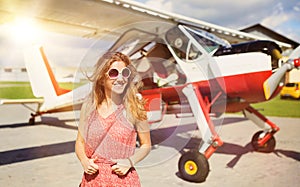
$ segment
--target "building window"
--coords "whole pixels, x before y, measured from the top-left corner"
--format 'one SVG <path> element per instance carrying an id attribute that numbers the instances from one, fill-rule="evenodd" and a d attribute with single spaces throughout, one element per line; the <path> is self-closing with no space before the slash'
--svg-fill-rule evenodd
<path id="1" fill-rule="evenodd" d="M 12 71 L 12 69 L 10 68 L 6 68 L 5 67 L 4 72 L 11 73 Z"/>

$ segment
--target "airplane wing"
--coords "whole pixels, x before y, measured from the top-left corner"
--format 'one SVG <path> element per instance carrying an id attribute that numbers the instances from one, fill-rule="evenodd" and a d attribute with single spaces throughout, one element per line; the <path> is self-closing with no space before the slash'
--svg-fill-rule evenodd
<path id="1" fill-rule="evenodd" d="M 220 26 L 185 16 L 151 8 L 141 3 L 129 0 L 66 0 L 62 1 L 58 0 L 42 0 L 44 1 L 32 0 L 21 1 L 13 0 L 0 0 L 0 24 L 1 24 L 13 21 L 18 16 L 23 16 L 34 18 L 44 29 L 56 32 L 90 38 L 98 38 L 109 32 L 111 32 L 115 29 L 132 23 L 150 21 L 161 21 L 176 24 L 183 24 L 205 30 L 214 34 L 232 43 L 237 43 L 254 40 L 264 40 L 265 38 Z M 279 41 L 275 41 L 279 46 L 290 49 L 291 45 Z"/>

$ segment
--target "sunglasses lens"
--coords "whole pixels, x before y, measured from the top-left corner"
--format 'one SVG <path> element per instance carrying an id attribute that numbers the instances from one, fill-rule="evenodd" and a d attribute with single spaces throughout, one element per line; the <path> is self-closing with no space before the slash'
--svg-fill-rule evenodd
<path id="1" fill-rule="evenodd" d="M 119 75 L 119 73 L 118 69 L 113 69 L 115 68 L 111 69 L 108 71 L 108 75 L 110 79 L 117 79 Z M 122 75 L 122 77 L 126 78 L 130 78 L 129 77 L 131 73 L 130 69 L 128 68 L 124 68 L 121 73 Z"/>
<path id="2" fill-rule="evenodd" d="M 113 79 L 118 77 L 119 72 L 118 71 L 117 69 L 110 69 L 108 73 L 108 76 Z"/>
<path id="3" fill-rule="evenodd" d="M 130 71 L 128 68 L 124 68 L 122 71 L 122 76 L 126 78 L 128 78 L 129 77 L 131 72 Z"/>

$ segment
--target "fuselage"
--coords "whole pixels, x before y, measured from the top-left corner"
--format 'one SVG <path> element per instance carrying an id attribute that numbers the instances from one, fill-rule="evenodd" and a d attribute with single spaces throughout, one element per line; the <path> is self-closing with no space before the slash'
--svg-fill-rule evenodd
<path id="1" fill-rule="evenodd" d="M 211 77 L 204 77 L 200 69 L 194 64 L 179 63 L 187 79 L 185 83 L 177 85 L 152 88 L 143 90 L 142 94 L 146 97 L 153 94 L 161 94 L 161 98 L 163 102 L 168 104 L 170 110 L 172 109 L 171 105 L 186 106 L 187 102 L 186 96 L 182 93 L 182 89 L 188 84 L 193 84 L 201 93 L 204 99 L 211 101 L 217 99 L 213 106 L 217 110 L 219 104 L 220 106 L 220 110 L 226 110 L 226 112 L 235 112 L 240 111 L 252 103 L 267 101 L 264 96 L 263 84 L 266 79 L 272 75 L 271 58 L 269 55 L 258 52 L 253 52 L 251 53 L 245 53 L 214 57 L 214 61 L 210 62 L 209 67 L 213 67 L 214 71 L 211 75 Z M 219 92 L 222 96 L 215 97 Z M 198 74 L 200 76 L 194 76 Z M 191 78 L 190 75 L 194 75 Z M 189 78 L 193 80 L 191 82 Z M 224 109 L 224 103 L 226 106 Z"/>

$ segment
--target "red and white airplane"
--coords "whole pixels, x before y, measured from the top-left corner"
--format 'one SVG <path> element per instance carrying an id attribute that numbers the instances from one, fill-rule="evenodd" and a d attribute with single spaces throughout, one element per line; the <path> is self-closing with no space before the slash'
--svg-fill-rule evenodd
<path id="1" fill-rule="evenodd" d="M 300 67 L 300 62 L 299 58 L 282 61 L 281 56 L 281 47 L 288 47 L 288 45 L 280 42 L 267 41 L 245 33 L 230 30 L 231 35 L 227 35 L 228 29 L 192 20 L 176 15 L 167 13 L 153 16 L 153 11 L 149 14 L 149 9 L 133 2 L 123 1 L 113 1 L 113 3 L 94 1 L 78 1 L 79 5 L 64 0 L 60 6 L 49 5 L 47 11 L 54 7 L 59 16 L 61 10 L 68 10 L 67 4 L 76 10 L 81 6 L 87 7 L 92 12 L 97 15 L 95 7 L 101 5 L 107 8 L 112 8 L 123 15 L 127 15 L 124 11 L 131 7 L 130 11 L 136 12 L 138 18 L 154 21 L 155 22 L 140 22 L 128 25 L 111 33 L 116 39 L 109 51 L 120 51 L 130 56 L 144 84 L 144 89 L 140 92 L 148 101 L 146 106 L 150 123 L 162 120 L 165 113 L 172 114 L 192 113 L 202 138 L 202 143 L 199 150 L 184 153 L 178 163 L 180 173 L 183 178 L 190 181 L 204 182 L 209 172 L 208 159 L 223 143 L 217 132 L 211 117 L 218 117 L 225 112 L 236 112 L 243 111 L 246 117 L 251 120 L 262 129 L 253 135 L 252 144 L 255 150 L 265 152 L 272 152 L 275 147 L 275 139 L 273 135 L 280 129 L 256 110 L 249 105 L 253 103 L 264 102 L 274 97 L 279 92 L 282 79 L 287 71 Z M 30 123 L 34 123 L 34 117 L 47 113 L 66 111 L 79 108 L 82 102 L 89 92 L 91 87 L 89 83 L 70 91 L 59 87 L 42 47 L 35 46 L 27 49 L 24 53 L 25 62 L 34 95 L 44 99 L 20 100 L 1 100 L 1 104 L 10 103 L 39 103 L 39 107 L 30 119 Z M 212 28 L 221 30 L 218 34 L 239 42 L 241 35 L 253 41 L 231 45 L 227 42 L 204 30 L 212 31 Z M 35 16 L 39 21 L 44 23 L 46 13 Z M 46 20 L 54 24 L 56 15 L 46 14 L 53 18 Z M 100 37 L 96 31 L 93 36 L 88 34 L 89 37 Z M 76 28 L 87 29 L 81 25 L 77 25 Z M 142 14 L 141 7 L 148 11 Z M 81 15 L 81 20 L 88 19 Z M 75 10 L 74 17 L 78 16 Z M 178 18 L 172 20 L 168 17 Z M 69 28 L 75 27 L 73 23 Z M 65 20 L 75 21 L 70 18 Z M 121 20 L 116 20 L 122 25 Z M 91 26 L 86 22 L 87 27 Z M 129 14 L 132 18 L 136 17 Z"/>

